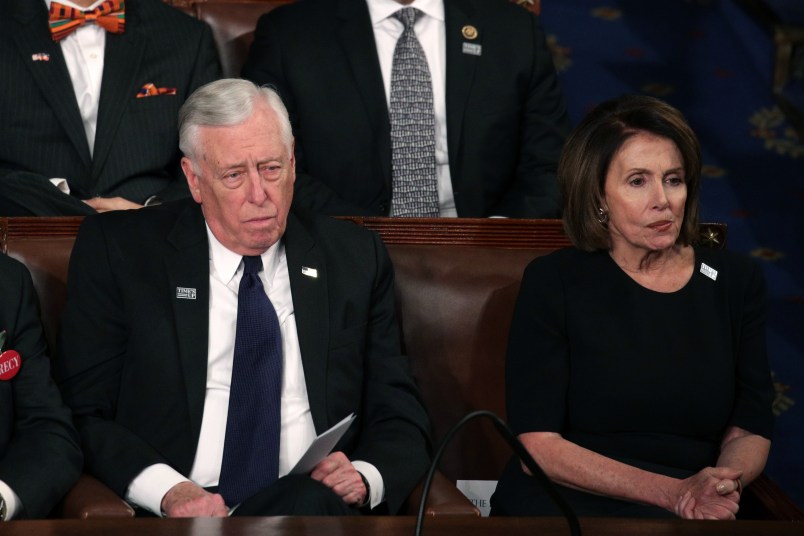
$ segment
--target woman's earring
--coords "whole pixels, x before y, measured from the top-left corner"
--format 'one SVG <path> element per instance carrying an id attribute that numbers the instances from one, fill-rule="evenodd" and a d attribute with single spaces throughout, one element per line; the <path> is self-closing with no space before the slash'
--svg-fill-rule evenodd
<path id="1" fill-rule="evenodd" d="M 605 224 L 608 222 L 609 218 L 608 212 L 603 209 L 599 207 L 598 210 L 598 220 L 601 224 Z"/>

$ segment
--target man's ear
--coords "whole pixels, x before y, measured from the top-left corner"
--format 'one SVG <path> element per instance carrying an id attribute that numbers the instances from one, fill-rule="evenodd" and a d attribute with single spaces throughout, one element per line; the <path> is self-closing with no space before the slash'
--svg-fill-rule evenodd
<path id="1" fill-rule="evenodd" d="M 296 171 L 295 148 L 295 139 L 294 137 L 291 144 L 290 159 L 290 167 L 291 171 L 292 183 L 295 183 L 296 175 Z"/>
<path id="2" fill-rule="evenodd" d="M 181 166 L 186 178 L 190 192 L 194 200 L 199 204 L 202 202 L 200 190 L 200 177 L 195 172 L 191 159 L 185 156 L 181 160 Z"/>

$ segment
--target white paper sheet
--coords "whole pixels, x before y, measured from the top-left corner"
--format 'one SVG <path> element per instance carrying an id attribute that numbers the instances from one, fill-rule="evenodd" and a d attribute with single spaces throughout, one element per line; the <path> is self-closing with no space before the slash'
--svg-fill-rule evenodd
<path id="1" fill-rule="evenodd" d="M 353 413 L 329 429 L 318 436 L 313 442 L 291 471 L 290 474 L 306 474 L 312 471 L 313 468 L 330 453 L 336 444 L 344 434 L 354 420 L 356 415 Z"/>

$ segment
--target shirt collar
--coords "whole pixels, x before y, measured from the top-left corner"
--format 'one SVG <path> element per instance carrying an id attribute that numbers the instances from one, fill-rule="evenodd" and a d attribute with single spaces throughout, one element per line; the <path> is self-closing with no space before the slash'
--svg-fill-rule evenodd
<path id="1" fill-rule="evenodd" d="M 399 3 L 395 0 L 366 0 L 367 2 L 372 25 L 375 25 L 391 16 L 396 12 L 405 7 L 414 7 L 426 14 L 426 15 L 442 22 L 444 21 L 444 7 L 443 0 L 414 0 L 411 4 L 404 6 Z"/>
<path id="2" fill-rule="evenodd" d="M 229 285 L 237 273 L 243 256 L 228 249 L 216 238 L 207 224 L 206 227 L 209 240 L 209 252 L 210 258 L 214 271 L 219 279 Z M 283 241 L 281 239 L 260 255 L 262 259 L 265 276 L 264 280 L 271 284 L 276 273 L 279 263 L 284 251 Z"/>
<path id="3" fill-rule="evenodd" d="M 69 7 L 83 11 L 87 11 L 91 10 L 95 8 L 105 0 L 97 0 L 88 7 L 83 7 L 78 5 L 74 3 L 69 0 L 59 0 L 59 3 Z M 45 0 L 48 11 L 53 0 Z"/>

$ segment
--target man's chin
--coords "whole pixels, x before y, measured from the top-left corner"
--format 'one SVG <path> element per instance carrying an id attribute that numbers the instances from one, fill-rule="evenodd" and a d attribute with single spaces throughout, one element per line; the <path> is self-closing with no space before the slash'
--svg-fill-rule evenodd
<path id="1" fill-rule="evenodd" d="M 261 252 L 265 251 L 274 244 L 281 238 L 283 230 L 277 226 L 275 220 L 272 220 L 272 224 L 263 226 L 255 226 L 248 234 L 248 247 L 253 250 Z"/>

